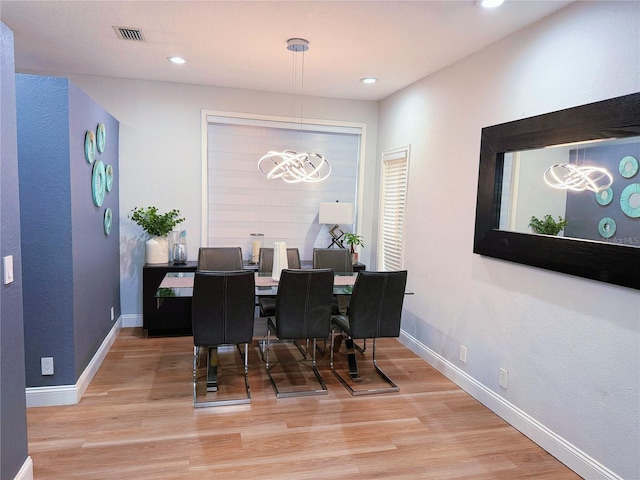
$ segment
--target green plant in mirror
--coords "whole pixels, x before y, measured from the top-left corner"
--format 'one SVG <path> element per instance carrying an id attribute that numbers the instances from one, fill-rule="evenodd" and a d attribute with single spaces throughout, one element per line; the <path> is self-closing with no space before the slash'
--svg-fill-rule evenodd
<path id="1" fill-rule="evenodd" d="M 345 242 L 350 245 L 350 247 L 351 253 L 355 253 L 355 246 L 360 246 L 364 247 L 363 237 L 354 233 L 346 233 L 344 234 L 345 240 Z"/>
<path id="2" fill-rule="evenodd" d="M 532 216 L 529 225 L 535 233 L 549 235 L 557 235 L 567 225 L 567 221 L 563 217 L 559 216 L 557 222 L 550 214 L 545 215 L 543 220 L 538 219 L 536 216 Z"/>
<path id="3" fill-rule="evenodd" d="M 156 207 L 151 206 L 146 208 L 135 207 L 132 211 L 129 217 L 146 231 L 150 235 L 164 237 L 170 233 L 176 225 L 186 220 L 181 217 L 179 210 L 175 209 L 163 214 L 159 214 Z"/>

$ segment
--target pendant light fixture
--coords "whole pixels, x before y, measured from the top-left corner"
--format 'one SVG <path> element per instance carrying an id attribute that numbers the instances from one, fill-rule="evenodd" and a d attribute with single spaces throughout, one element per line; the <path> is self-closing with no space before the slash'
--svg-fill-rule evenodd
<path id="1" fill-rule="evenodd" d="M 287 183 L 310 182 L 318 182 L 327 178 L 331 172 L 331 166 L 324 156 L 318 153 L 304 152 L 299 152 L 292 150 L 270 151 L 258 160 L 258 169 L 270 179 L 280 178 Z M 303 85 L 304 81 L 304 54 L 309 48 L 309 41 L 299 38 L 292 38 L 287 41 L 287 49 L 292 52 L 293 60 L 292 91 L 293 89 L 292 101 L 293 105 L 292 122 L 295 126 L 296 109 L 295 104 L 298 81 L 298 70 L 300 70 L 300 130 L 302 126 L 302 102 L 304 95 Z M 298 58 L 301 57 L 300 69 L 298 67 Z"/>
<path id="2" fill-rule="evenodd" d="M 543 177 L 545 182 L 550 186 L 554 188 L 576 191 L 580 191 L 589 190 L 597 194 L 609 188 L 613 181 L 612 175 L 605 168 L 588 165 L 584 165 L 587 150 L 583 148 L 582 166 L 578 166 L 578 160 L 579 150 L 576 151 L 576 163 L 563 163 L 553 164 L 545 170 Z"/>

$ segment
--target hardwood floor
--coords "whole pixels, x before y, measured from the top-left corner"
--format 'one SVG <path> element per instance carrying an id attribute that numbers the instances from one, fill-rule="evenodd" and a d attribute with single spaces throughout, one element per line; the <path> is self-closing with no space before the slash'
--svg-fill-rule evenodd
<path id="1" fill-rule="evenodd" d="M 379 340 L 377 355 L 379 364 L 400 387 L 400 393 L 357 397 L 352 397 L 330 372 L 327 357 L 319 357 L 319 367 L 330 393 L 322 396 L 276 399 L 259 356 L 257 341 L 250 346 L 250 383 L 253 397 L 251 405 L 244 405 L 193 409 L 192 399 L 193 346 L 191 337 L 143 339 L 141 329 L 123 329 L 79 405 L 28 408 L 29 453 L 33 459 L 35 480 L 58 479 L 252 479 L 375 479 L 574 479 L 580 477 L 499 418 L 394 339 Z M 280 346 L 280 358 L 284 358 L 287 346 Z M 344 348 L 337 355 L 343 362 Z"/>

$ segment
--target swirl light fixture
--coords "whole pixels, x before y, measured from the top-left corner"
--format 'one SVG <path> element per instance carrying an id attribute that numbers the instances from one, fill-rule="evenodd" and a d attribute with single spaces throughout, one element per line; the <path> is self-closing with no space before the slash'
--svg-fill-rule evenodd
<path id="1" fill-rule="evenodd" d="M 327 159 L 319 153 L 299 152 L 292 150 L 286 150 L 281 152 L 269 151 L 258 160 L 258 169 L 270 179 L 280 178 L 287 183 L 310 182 L 319 182 L 327 178 L 331 172 L 331 167 Z M 292 124 L 295 118 L 296 70 L 296 54 L 302 53 L 302 63 L 300 84 L 301 88 L 300 113 L 300 126 L 302 122 L 302 106 L 304 71 L 304 52 L 309 49 L 309 41 L 299 38 L 292 38 L 287 41 L 287 49 L 293 53 L 293 92 L 294 102 Z"/>
<path id="2" fill-rule="evenodd" d="M 590 166 L 578 166 L 568 163 L 563 163 L 559 164 L 554 164 L 545 170 L 544 175 L 545 182 L 552 187 L 562 189 L 566 189 L 574 191 L 580 191 L 589 190 L 595 193 L 605 190 L 611 186 L 613 179 L 610 173 L 605 168 Z"/>
<path id="3" fill-rule="evenodd" d="M 258 165 L 260 171 L 266 175 L 268 179 L 280 178 L 287 183 L 310 182 L 319 182 L 327 178 L 331 172 L 331 167 L 329 163 L 321 154 L 304 152 L 300 153 L 290 150 L 282 152 L 270 151 L 259 160 Z"/>

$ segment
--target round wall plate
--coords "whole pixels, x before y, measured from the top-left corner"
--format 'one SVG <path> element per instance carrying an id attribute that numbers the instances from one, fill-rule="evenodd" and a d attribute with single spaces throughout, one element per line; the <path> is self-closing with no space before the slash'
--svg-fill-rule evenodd
<path id="1" fill-rule="evenodd" d="M 616 230 L 616 223 L 611 217 L 606 217 L 601 219 L 598 225 L 598 230 L 600 234 L 603 238 L 610 238 L 615 234 Z"/>
<path id="2" fill-rule="evenodd" d="M 96 206 L 100 207 L 104 201 L 106 189 L 106 176 L 105 169 L 104 165 L 102 161 L 98 160 L 94 164 L 92 175 L 92 180 L 91 184 L 93 201 Z"/>
<path id="3" fill-rule="evenodd" d="M 622 192 L 620 198 L 620 205 L 623 212 L 628 216 L 632 218 L 640 218 L 640 183 L 634 183 L 627 186 Z"/>
<path id="4" fill-rule="evenodd" d="M 609 186 L 608 188 L 599 192 L 595 194 L 597 203 L 604 206 L 608 205 L 612 202 L 613 198 L 613 189 Z"/>
<path id="5" fill-rule="evenodd" d="M 105 210 L 103 223 L 104 229 L 104 234 L 109 235 L 111 230 L 112 222 L 112 211 L 110 207 L 109 207 Z"/>
<path id="6" fill-rule="evenodd" d="M 106 139 L 106 133 L 105 126 L 103 123 L 99 123 L 97 127 L 96 134 L 97 149 L 99 153 L 103 153 L 105 149 Z"/>
<path id="7" fill-rule="evenodd" d="M 625 178 L 630 178 L 634 176 L 638 172 L 639 166 L 638 161 L 635 157 L 631 156 L 626 156 L 622 158 L 619 164 L 619 171 L 621 175 Z"/>
<path id="8" fill-rule="evenodd" d="M 109 192 L 112 190 L 113 184 L 113 168 L 111 164 L 107 164 L 105 168 L 106 174 L 106 191 Z"/>
<path id="9" fill-rule="evenodd" d="M 96 154 L 96 142 L 95 135 L 93 131 L 86 131 L 85 136 L 84 150 L 85 156 L 86 161 L 90 164 L 94 162 Z"/>

